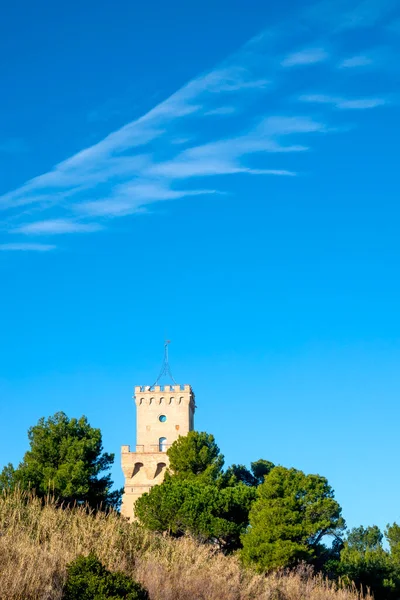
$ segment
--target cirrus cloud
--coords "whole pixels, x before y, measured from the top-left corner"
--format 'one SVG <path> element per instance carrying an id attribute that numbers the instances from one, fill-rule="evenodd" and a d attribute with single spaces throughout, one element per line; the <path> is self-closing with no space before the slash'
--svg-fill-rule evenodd
<path id="1" fill-rule="evenodd" d="M 376 94 L 355 96 L 348 70 L 374 65 L 374 72 L 384 60 L 371 49 L 341 46 L 339 36 L 348 28 L 362 27 L 389 15 L 388 10 L 359 0 L 338 0 L 343 9 L 324 13 L 301 11 L 270 30 L 263 31 L 215 68 L 197 76 L 144 114 L 110 133 L 97 143 L 80 151 L 0 197 L 0 210 L 7 211 L 7 221 L 2 228 L 15 236 L 47 236 L 96 232 L 107 226 L 107 220 L 145 212 L 150 204 L 180 199 L 224 194 L 235 178 L 244 177 L 292 177 L 298 174 L 297 156 L 311 150 L 316 137 L 355 128 L 356 123 L 338 123 L 342 111 L 364 111 L 387 105 L 393 96 L 381 89 Z M 341 94 L 307 93 L 301 86 L 316 72 L 314 65 Z M 293 103 L 294 97 L 301 101 L 301 111 Z M 314 34 L 316 21 L 320 23 L 317 40 Z M 369 76 L 367 68 L 359 78 Z M 24 247 L 34 249 L 35 243 Z M 339 110 L 332 116 L 332 108 Z"/>

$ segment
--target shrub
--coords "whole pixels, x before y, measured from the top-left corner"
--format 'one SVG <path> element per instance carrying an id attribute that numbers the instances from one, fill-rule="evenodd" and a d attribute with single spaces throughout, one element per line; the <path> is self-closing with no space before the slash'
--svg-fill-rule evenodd
<path id="1" fill-rule="evenodd" d="M 93 553 L 88 556 L 79 556 L 71 563 L 67 566 L 67 580 L 62 600 L 148 600 L 149 597 L 147 591 L 140 585 L 121 572 L 115 572 L 113 573 L 106 569 Z"/>

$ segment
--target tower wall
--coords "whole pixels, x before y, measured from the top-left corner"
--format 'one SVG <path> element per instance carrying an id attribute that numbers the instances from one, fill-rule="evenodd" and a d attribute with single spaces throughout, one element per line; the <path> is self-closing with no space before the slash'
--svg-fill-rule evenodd
<path id="1" fill-rule="evenodd" d="M 190 385 L 166 386 L 136 386 L 134 398 L 136 407 L 137 422 L 136 443 L 135 450 L 131 452 L 130 446 L 122 446 L 121 459 L 125 480 L 124 492 L 121 513 L 131 519 L 134 515 L 134 502 L 144 493 L 150 491 L 151 487 L 162 482 L 169 463 L 166 453 L 171 444 L 180 436 L 184 436 L 194 428 L 195 397 Z"/>

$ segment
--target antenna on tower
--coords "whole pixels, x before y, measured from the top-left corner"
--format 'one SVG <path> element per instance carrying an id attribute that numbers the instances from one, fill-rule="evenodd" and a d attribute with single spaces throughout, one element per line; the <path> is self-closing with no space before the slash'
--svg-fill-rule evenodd
<path id="1" fill-rule="evenodd" d="M 158 384 L 158 383 L 163 376 L 169 376 L 175 385 L 177 385 L 177 384 L 172 374 L 169 363 L 168 349 L 168 345 L 171 343 L 170 340 L 165 340 L 164 347 L 164 356 L 162 366 L 159 374 L 155 382 L 152 387 Z"/>

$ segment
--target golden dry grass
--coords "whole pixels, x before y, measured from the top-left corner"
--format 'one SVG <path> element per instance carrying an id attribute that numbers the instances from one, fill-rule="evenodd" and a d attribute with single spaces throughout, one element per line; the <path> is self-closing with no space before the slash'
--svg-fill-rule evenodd
<path id="1" fill-rule="evenodd" d="M 114 513 L 87 514 L 83 509 L 58 509 L 49 501 L 44 507 L 39 500 L 17 492 L 0 496 L 0 600 L 61 600 L 66 573 L 66 565 L 78 555 L 94 552 L 110 570 L 121 570 L 143 584 L 149 591 L 151 600 L 357 600 L 359 596 L 356 591 L 345 589 L 336 589 L 333 584 L 325 581 L 320 577 L 312 577 L 305 572 L 264 577 L 243 569 L 236 557 L 225 557 L 210 546 L 200 545 L 190 538 L 173 540 L 149 533 L 135 524 L 130 524 Z"/>

